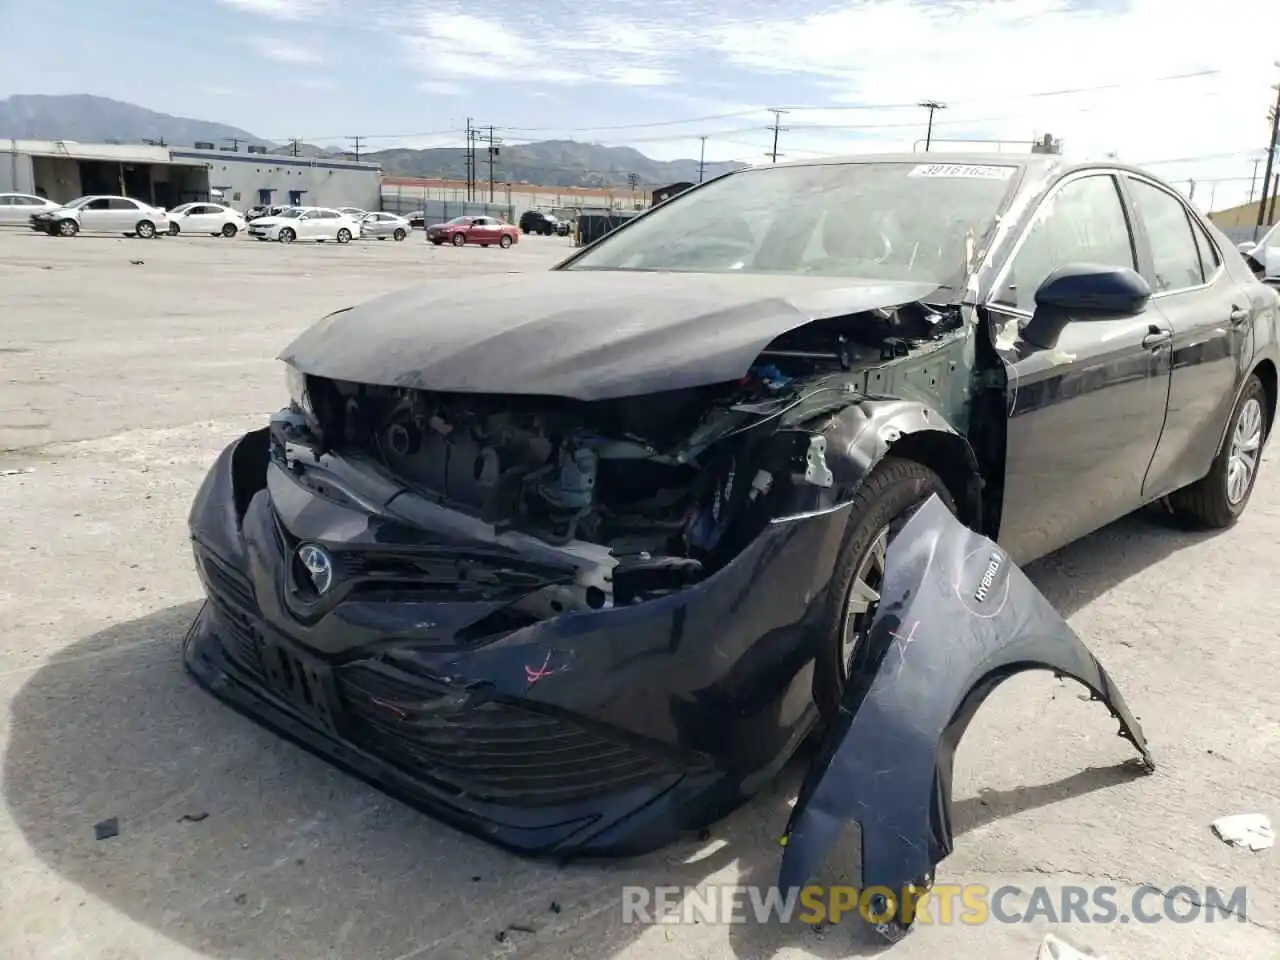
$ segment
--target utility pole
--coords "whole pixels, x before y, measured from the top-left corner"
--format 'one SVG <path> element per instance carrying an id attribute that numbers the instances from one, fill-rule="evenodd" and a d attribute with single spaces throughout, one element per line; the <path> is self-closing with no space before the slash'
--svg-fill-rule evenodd
<path id="1" fill-rule="evenodd" d="M 1276 84 L 1274 88 L 1277 94 L 1275 106 L 1271 112 L 1271 133 L 1269 147 L 1267 153 L 1262 185 L 1262 195 L 1259 203 L 1253 239 L 1257 241 L 1259 229 L 1263 226 L 1267 203 L 1267 191 L 1272 179 L 1274 157 L 1277 146 L 1277 139 L 1280 134 L 1280 84 Z M 1275 64 L 1280 67 L 1280 61 Z"/>
<path id="2" fill-rule="evenodd" d="M 356 136 L 349 138 L 353 141 L 354 161 L 360 161 L 360 152 L 362 137 L 358 136 Z"/>
<path id="3" fill-rule="evenodd" d="M 931 145 L 932 133 L 932 129 L 935 111 L 948 108 L 946 104 L 935 100 L 920 100 L 917 105 L 928 110 L 928 120 L 925 147 L 925 152 L 929 151 Z"/>
<path id="4" fill-rule="evenodd" d="M 502 142 L 500 138 L 495 138 L 493 125 L 489 125 L 487 139 L 487 156 L 489 179 L 489 202 L 494 203 L 494 166 L 496 157 L 500 154 L 498 145 Z"/>
<path id="5" fill-rule="evenodd" d="M 464 155 L 465 176 L 467 185 L 466 189 L 467 201 L 473 200 L 473 196 L 475 169 L 474 162 L 474 132 L 472 118 L 468 117 L 466 121 L 466 145 Z"/>
<path id="6" fill-rule="evenodd" d="M 1263 158 L 1261 154 L 1254 159 L 1249 198 L 1247 203 L 1252 203 L 1254 199 L 1257 183 L 1258 166 Z"/>
<path id="7" fill-rule="evenodd" d="M 1267 223 L 1269 225 L 1275 222 L 1277 194 L 1280 194 L 1280 173 L 1273 175 L 1272 192 Z"/>
<path id="8" fill-rule="evenodd" d="M 1192 201 L 1194 200 L 1194 196 L 1195 188 L 1196 184 L 1194 179 L 1191 179 L 1188 181 L 1189 187 L 1188 199 Z"/>
<path id="9" fill-rule="evenodd" d="M 237 138 L 223 138 L 223 141 L 232 144 L 232 152 L 237 152 L 241 141 Z"/>
<path id="10" fill-rule="evenodd" d="M 771 162 L 776 163 L 779 155 L 778 149 L 779 133 L 784 132 L 790 128 L 780 127 L 780 120 L 781 116 L 790 112 L 789 110 L 778 108 L 767 108 L 774 116 L 774 122 L 771 128 L 773 132 L 773 146 L 772 151 L 768 154 L 771 158 Z"/>
<path id="11" fill-rule="evenodd" d="M 292 156 L 296 157 L 299 156 L 300 144 L 300 140 L 296 138 L 291 141 L 291 150 Z"/>
<path id="12" fill-rule="evenodd" d="M 699 138 L 701 142 L 699 163 L 698 168 L 698 183 L 702 183 L 704 178 L 705 168 L 705 147 L 707 136 L 704 135 Z M 775 149 L 776 151 L 776 142 Z"/>

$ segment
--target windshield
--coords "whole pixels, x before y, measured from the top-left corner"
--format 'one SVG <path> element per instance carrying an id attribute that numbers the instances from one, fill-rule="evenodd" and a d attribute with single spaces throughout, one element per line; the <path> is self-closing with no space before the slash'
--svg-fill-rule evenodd
<path id="1" fill-rule="evenodd" d="M 281 218 L 298 218 L 304 211 L 297 209 L 287 209 L 278 213 L 277 216 Z"/>
<path id="2" fill-rule="evenodd" d="M 91 196 L 85 196 L 87 197 L 82 197 L 70 202 L 65 205 L 65 209 L 77 209 L 95 198 Z"/>
<path id="3" fill-rule="evenodd" d="M 1017 166 L 874 161 L 796 166 L 758 167 L 722 178 L 672 199 L 606 239 L 564 269 L 722 273 L 741 272 L 926 281 L 953 287 L 968 273 L 973 253 L 993 225 L 1016 181 Z"/>
<path id="4" fill-rule="evenodd" d="M 468 224 L 472 223 L 473 219 L 472 217 L 464 216 L 459 216 L 447 222 L 450 224 Z"/>
<path id="5" fill-rule="evenodd" d="M 197 204 L 191 203 L 185 203 L 171 209 L 170 212 L 175 213 L 180 213 L 193 207 Z"/>

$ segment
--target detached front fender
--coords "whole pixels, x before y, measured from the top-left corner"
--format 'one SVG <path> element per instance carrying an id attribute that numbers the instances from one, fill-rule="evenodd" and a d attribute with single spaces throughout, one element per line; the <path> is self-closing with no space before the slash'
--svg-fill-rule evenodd
<path id="1" fill-rule="evenodd" d="M 1119 720 L 1119 733 L 1137 748 L 1148 771 L 1155 767 L 1140 727 L 1101 664 L 1001 548 L 959 523 L 936 495 L 924 504 L 889 544 L 879 608 L 858 656 L 842 707 L 805 782 L 783 840 L 780 886 L 785 890 L 804 886 L 815 876 L 831 843 L 851 820 L 861 825 L 862 886 L 898 890 L 930 883 L 934 867 L 952 852 L 951 792 L 954 751 L 979 706 L 1002 681 L 1027 670 L 1047 670 L 1079 682 Z"/>

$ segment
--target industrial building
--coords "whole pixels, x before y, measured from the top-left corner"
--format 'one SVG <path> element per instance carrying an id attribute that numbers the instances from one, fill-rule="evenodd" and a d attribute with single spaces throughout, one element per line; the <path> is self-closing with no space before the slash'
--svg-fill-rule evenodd
<path id="1" fill-rule="evenodd" d="M 556 186 L 541 186 L 516 182 L 499 182 L 495 184 L 493 200 L 490 204 L 487 181 L 477 185 L 472 199 L 468 200 L 467 181 L 424 178 L 387 176 L 382 178 L 381 198 L 382 209 L 402 214 L 422 210 L 429 220 L 443 220 L 462 215 L 498 215 L 515 224 L 526 210 L 541 210 L 572 218 L 583 208 L 603 208 L 621 210 L 641 209 L 647 204 L 644 194 L 625 187 L 599 188 Z"/>
<path id="2" fill-rule="evenodd" d="M 124 195 L 163 207 L 199 200 L 219 199 L 241 210 L 256 204 L 302 204 L 320 206 L 353 206 L 377 210 L 380 200 L 381 166 L 367 162 L 287 156 L 266 153 L 264 148 L 253 147 L 245 151 L 215 148 L 209 143 L 186 148 L 151 145 L 92 144 L 61 140 L 47 141 L 0 139 L 0 191 L 32 193 L 63 203 L 88 194 Z"/>

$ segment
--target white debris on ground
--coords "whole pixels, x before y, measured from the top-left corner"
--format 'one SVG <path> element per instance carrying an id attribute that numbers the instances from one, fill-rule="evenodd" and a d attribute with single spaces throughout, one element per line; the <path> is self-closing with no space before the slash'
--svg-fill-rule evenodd
<path id="1" fill-rule="evenodd" d="M 1237 814 L 1220 818 L 1212 823 L 1212 828 L 1215 834 L 1228 845 L 1248 848 L 1255 852 L 1267 849 L 1273 846 L 1275 841 L 1275 833 L 1267 816 L 1263 814 Z"/>
<path id="2" fill-rule="evenodd" d="M 1106 960 L 1106 957 L 1083 952 L 1060 938 L 1052 934 L 1048 934 L 1042 942 L 1035 960 Z"/>

